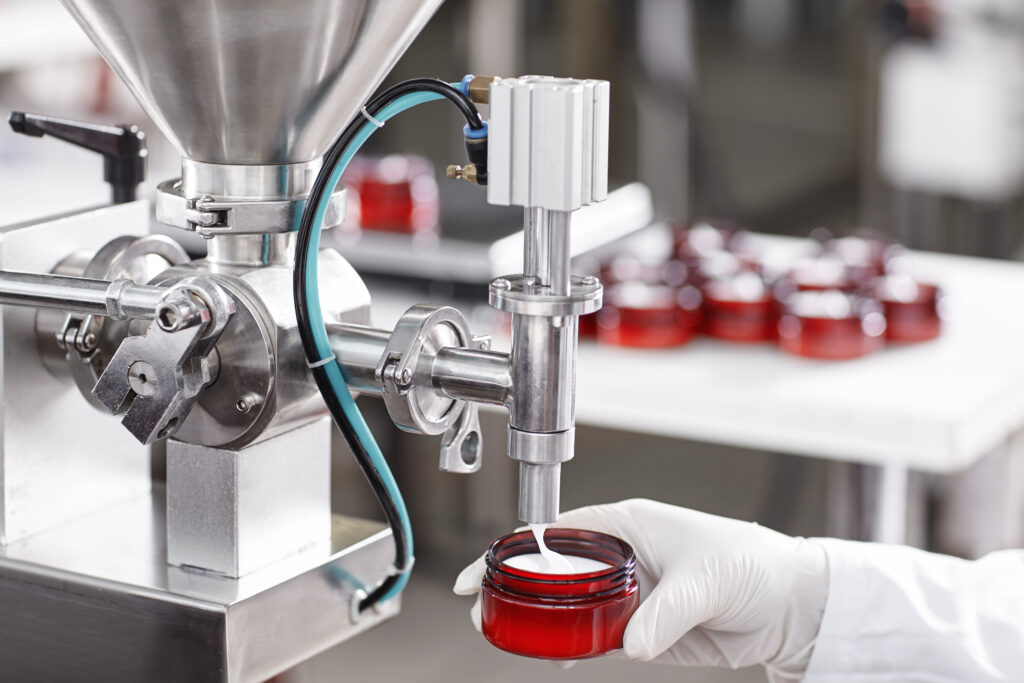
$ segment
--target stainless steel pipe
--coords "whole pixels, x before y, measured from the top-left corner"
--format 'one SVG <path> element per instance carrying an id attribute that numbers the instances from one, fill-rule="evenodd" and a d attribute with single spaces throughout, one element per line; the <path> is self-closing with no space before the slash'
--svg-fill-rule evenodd
<path id="1" fill-rule="evenodd" d="M 559 508 L 560 463 L 573 458 L 574 428 L 574 405 L 577 327 L 577 316 L 530 315 L 518 313 L 513 315 L 511 360 L 514 390 L 509 419 L 509 456 L 520 463 L 519 500 L 519 518 L 526 523 L 551 523 L 557 520 Z M 551 296 L 566 296 L 571 292 L 570 212 L 528 207 L 524 209 L 524 276 L 536 278 L 538 300 Z"/>
<path id="2" fill-rule="evenodd" d="M 157 307 L 167 290 L 162 287 L 136 284 L 127 280 L 109 281 L 49 274 L 26 273 L 0 270 L 0 304 L 14 305 L 58 310 L 119 318 L 153 319 Z"/>
<path id="3" fill-rule="evenodd" d="M 504 406 L 509 401 L 512 383 L 508 353 L 450 347 L 443 347 L 433 356 L 424 358 L 422 362 L 426 363 L 433 389 L 449 398 Z M 382 394 L 382 387 L 375 377 L 375 371 L 391 335 L 391 331 L 350 324 L 328 324 L 328 335 L 332 349 L 340 364 L 346 381 L 353 390 L 374 395 Z"/>

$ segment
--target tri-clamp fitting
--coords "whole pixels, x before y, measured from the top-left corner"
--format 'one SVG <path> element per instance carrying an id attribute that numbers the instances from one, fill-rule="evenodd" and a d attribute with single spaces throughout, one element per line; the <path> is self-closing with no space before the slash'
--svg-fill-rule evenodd
<path id="1" fill-rule="evenodd" d="M 451 307 L 417 304 L 404 314 L 393 331 L 348 324 L 328 325 L 328 332 L 334 352 L 349 387 L 360 392 L 382 395 L 392 420 L 405 431 L 442 436 L 440 469 L 447 472 L 470 473 L 480 469 L 481 439 L 478 411 L 478 403 L 507 404 L 510 393 L 511 379 L 507 354 L 489 351 L 489 338 L 472 336 L 463 315 Z"/>

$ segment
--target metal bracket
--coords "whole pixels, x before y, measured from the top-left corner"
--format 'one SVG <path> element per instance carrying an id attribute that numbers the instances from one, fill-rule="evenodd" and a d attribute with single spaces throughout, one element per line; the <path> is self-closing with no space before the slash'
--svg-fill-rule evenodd
<path id="1" fill-rule="evenodd" d="M 454 345 L 469 347 L 474 343 L 467 323 L 461 312 L 451 307 L 419 304 L 410 308 L 400 319 L 391 335 L 375 371 L 375 378 L 383 386 L 383 397 L 390 416 L 397 426 L 403 430 L 433 435 L 442 434 L 454 424 L 463 410 L 463 402 L 451 401 L 449 407 L 439 416 L 429 416 L 420 401 L 433 392 L 428 385 L 423 395 L 416 392 L 413 381 L 421 353 L 428 342 L 444 345 L 444 337 L 453 337 Z"/>
<path id="2" fill-rule="evenodd" d="M 173 434 L 187 416 L 203 388 L 214 380 L 218 367 L 214 347 L 234 308 L 234 301 L 219 287 L 191 277 L 171 289 L 161 301 L 157 315 L 144 334 L 128 337 L 120 345 L 93 389 L 91 394 L 112 413 L 127 412 L 121 423 L 141 442 L 147 444 Z"/>
<path id="3" fill-rule="evenodd" d="M 480 469 L 482 462 L 482 436 L 478 413 L 479 409 L 477 404 L 467 402 L 455 423 L 443 434 L 440 455 L 440 471 L 456 473 L 474 473 Z"/>
<path id="4" fill-rule="evenodd" d="M 222 234 L 265 234 L 290 232 L 296 229 L 305 206 L 306 197 L 267 200 L 255 199 L 235 199 L 217 198 L 207 195 L 196 197 L 187 197 L 183 192 L 181 179 L 162 182 L 157 186 L 156 217 L 162 223 L 192 231 L 206 238 Z M 332 195 L 324 220 L 324 227 L 330 227 L 340 224 L 344 219 L 346 204 L 346 190 L 343 186 Z"/>

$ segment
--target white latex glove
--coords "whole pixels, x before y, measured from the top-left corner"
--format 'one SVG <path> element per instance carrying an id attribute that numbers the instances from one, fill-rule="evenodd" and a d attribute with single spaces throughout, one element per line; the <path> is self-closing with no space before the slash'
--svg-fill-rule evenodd
<path id="1" fill-rule="evenodd" d="M 642 499 L 635 499 L 613 504 L 594 506 L 562 513 L 556 526 L 601 531 L 618 537 L 631 544 L 637 557 L 642 602 L 628 624 L 624 636 L 624 653 L 630 659 L 696 666 L 739 667 L 764 664 L 771 680 L 799 680 L 806 670 L 823 615 L 828 591 L 828 566 L 824 548 L 813 541 L 790 537 L 760 526 Z M 485 571 L 482 557 L 460 573 L 453 591 L 460 595 L 478 594 Z M 474 625 L 480 630 L 479 597 L 471 612 Z"/>

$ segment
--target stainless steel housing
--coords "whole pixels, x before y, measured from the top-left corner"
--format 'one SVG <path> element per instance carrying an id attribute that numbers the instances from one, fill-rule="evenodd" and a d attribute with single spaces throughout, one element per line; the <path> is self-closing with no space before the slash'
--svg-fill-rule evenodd
<path id="1" fill-rule="evenodd" d="M 278 165 L 317 160 L 378 85 L 439 6 L 440 0 L 103 0 L 61 0 L 160 129 L 188 160 L 217 164 Z"/>

